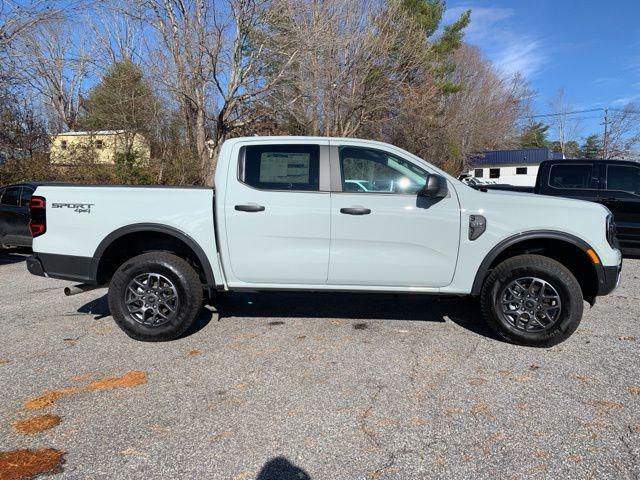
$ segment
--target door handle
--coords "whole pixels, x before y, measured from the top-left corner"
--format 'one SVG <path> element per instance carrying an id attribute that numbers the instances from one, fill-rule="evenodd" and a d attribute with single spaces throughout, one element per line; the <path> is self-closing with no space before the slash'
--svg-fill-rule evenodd
<path id="1" fill-rule="evenodd" d="M 346 208 L 342 208 L 340 209 L 340 213 L 344 214 L 355 215 L 367 215 L 371 213 L 371 210 L 367 208 L 363 207 L 348 207 Z"/>
<path id="2" fill-rule="evenodd" d="M 265 207 L 261 205 L 253 204 L 247 204 L 243 205 L 236 205 L 235 208 L 236 211 L 251 212 L 260 212 L 265 210 Z"/>

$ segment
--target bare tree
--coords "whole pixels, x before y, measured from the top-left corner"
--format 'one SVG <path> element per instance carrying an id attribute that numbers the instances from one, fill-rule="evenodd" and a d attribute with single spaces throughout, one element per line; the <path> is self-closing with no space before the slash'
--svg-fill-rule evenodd
<path id="1" fill-rule="evenodd" d="M 61 18 L 64 10 L 60 2 L 53 0 L 26 0 L 22 1 L 14 0 L 0 0 L 0 48 L 9 46 L 18 38 L 43 23 Z"/>
<path id="2" fill-rule="evenodd" d="M 0 89 L 4 90 L 16 82 L 16 63 L 19 53 L 15 48 L 16 42 L 42 24 L 60 19 L 63 15 L 64 8 L 61 3 L 56 0 L 0 0 L 0 66 Z"/>
<path id="3" fill-rule="evenodd" d="M 226 138 L 239 128 L 245 128 L 260 117 L 250 105 L 266 94 L 275 83 L 278 77 L 264 81 L 263 71 L 268 67 L 262 56 L 263 47 L 254 41 L 253 34 L 258 29 L 262 11 L 266 4 L 266 0 L 228 0 L 224 2 L 213 2 L 205 0 L 129 0 L 137 7 L 134 14 L 141 21 L 149 24 L 157 35 L 157 48 L 150 42 L 152 50 L 148 56 L 154 63 L 155 77 L 178 102 L 184 119 L 188 141 L 194 154 L 201 162 L 203 182 L 212 184 L 219 148 Z"/>
<path id="4" fill-rule="evenodd" d="M 635 103 L 629 103 L 624 108 L 612 110 L 610 116 L 607 120 L 608 126 L 606 145 L 602 156 L 606 159 L 621 158 L 630 158 L 638 154 L 634 151 L 640 146 L 640 111 Z"/>
<path id="5" fill-rule="evenodd" d="M 78 32 L 72 19 L 66 19 L 43 24 L 21 40 L 21 54 L 20 63 L 22 71 L 22 80 L 40 95 L 52 114 L 52 127 L 56 130 L 68 129 L 72 130 L 76 128 L 81 107 L 81 99 L 85 82 L 89 75 L 89 62 L 91 55 L 87 52 L 85 39 L 82 35 L 82 31 Z M 72 35 L 71 30 L 76 30 Z"/>
<path id="6" fill-rule="evenodd" d="M 425 43 L 419 31 L 400 10 L 399 3 L 370 0 L 319 0 L 311 2 L 301 2 L 294 0 L 273 0 L 268 13 L 268 55 L 283 64 L 295 56 L 286 69 L 286 81 L 281 82 L 270 98 L 271 109 L 295 132 L 322 135 L 353 136 L 374 127 L 376 122 L 388 117 L 394 100 L 413 73 L 420 67 L 424 52 L 418 45 Z"/>
<path id="7" fill-rule="evenodd" d="M 426 74 L 405 91 L 399 106 L 398 115 L 388 126 L 390 131 L 387 139 L 429 160 L 454 173 L 458 173 L 466 167 L 465 163 L 470 154 L 486 150 L 512 146 L 517 132 L 517 119 L 527 111 L 529 92 L 526 84 L 520 76 L 508 79 L 498 73 L 495 68 L 475 47 L 464 45 L 451 54 L 450 61 L 454 68 L 445 78 L 450 84 L 460 86 L 457 92 L 444 95 L 437 89 L 435 79 Z"/>
<path id="8" fill-rule="evenodd" d="M 574 108 L 567 102 L 564 88 L 559 88 L 549 102 L 550 107 L 555 115 L 551 117 L 551 122 L 557 134 L 561 152 L 565 158 L 571 155 L 567 147 L 568 142 L 575 142 L 575 139 L 578 138 L 581 127 L 580 119 L 574 120 L 570 113 Z"/>

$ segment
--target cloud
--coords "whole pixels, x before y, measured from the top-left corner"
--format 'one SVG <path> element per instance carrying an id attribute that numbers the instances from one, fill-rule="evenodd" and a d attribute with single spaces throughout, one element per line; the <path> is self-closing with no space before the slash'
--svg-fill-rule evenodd
<path id="1" fill-rule="evenodd" d="M 497 24 L 515 15 L 513 9 L 507 8 L 502 8 L 461 6 L 452 8 L 446 9 L 443 20 L 445 24 L 452 23 L 463 13 L 468 10 L 472 10 L 470 24 L 465 31 L 465 37 L 469 42 L 474 43 L 493 38 L 495 31 L 501 27 Z"/>
<path id="2" fill-rule="evenodd" d="M 620 80 L 618 78 L 610 77 L 601 77 L 603 78 L 598 78 L 593 80 L 592 83 L 598 85 L 604 85 L 616 83 Z"/>
<path id="3" fill-rule="evenodd" d="M 540 72 L 549 59 L 549 52 L 547 46 L 540 40 L 530 35 L 517 33 L 510 22 L 516 12 L 510 8 L 476 7 L 470 5 L 451 8 L 446 10 L 444 17 L 445 24 L 453 22 L 466 10 L 471 10 L 471 21 L 469 26 L 465 31 L 465 41 L 479 46 L 505 76 L 512 76 L 518 72 L 529 79 Z"/>
<path id="4" fill-rule="evenodd" d="M 619 98 L 611 102 L 612 105 L 617 106 L 625 106 L 632 103 L 636 103 L 640 98 L 640 94 L 637 94 L 628 96 L 620 98 Z"/>
<path id="5" fill-rule="evenodd" d="M 524 38 L 513 42 L 500 51 L 493 60 L 499 70 L 509 77 L 519 73 L 528 78 L 533 76 L 540 71 L 548 59 L 547 55 L 541 42 L 536 40 Z"/>

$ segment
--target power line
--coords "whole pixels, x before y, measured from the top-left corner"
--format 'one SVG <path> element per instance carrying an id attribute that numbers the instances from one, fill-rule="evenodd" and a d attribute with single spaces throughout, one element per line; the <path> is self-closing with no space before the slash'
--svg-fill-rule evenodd
<path id="1" fill-rule="evenodd" d="M 588 109 L 563 112 L 548 113 L 544 114 L 528 115 L 524 115 L 518 118 L 522 119 L 545 118 L 579 114 L 584 113 L 601 112 L 605 113 L 606 110 L 630 114 L 633 115 L 640 115 L 640 110 L 625 109 L 608 107 L 602 107 L 600 108 Z"/>
<path id="2" fill-rule="evenodd" d="M 603 110 L 603 108 L 596 108 L 594 109 L 589 109 L 573 111 L 566 112 L 550 113 L 545 114 L 529 115 L 523 116 L 520 118 L 534 118 L 553 117 L 557 116 L 570 115 L 584 113 L 598 112 Z"/>

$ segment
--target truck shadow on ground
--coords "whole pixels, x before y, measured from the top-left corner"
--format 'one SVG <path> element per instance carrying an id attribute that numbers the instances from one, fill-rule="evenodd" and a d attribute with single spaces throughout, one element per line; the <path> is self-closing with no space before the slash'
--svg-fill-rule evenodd
<path id="1" fill-rule="evenodd" d="M 0 265 L 7 265 L 22 262 L 26 260 L 28 254 L 30 254 L 30 250 L 25 248 L 13 248 L 9 249 L 0 249 Z"/>
<path id="2" fill-rule="evenodd" d="M 216 312 L 219 321 L 227 318 L 240 317 L 277 319 L 298 318 L 321 319 L 328 318 L 360 320 L 389 320 L 438 322 L 444 323 L 448 320 L 478 335 L 501 341 L 486 324 L 482 317 L 478 300 L 471 298 L 465 298 L 402 294 L 342 293 L 328 292 L 278 292 L 238 293 L 234 292 L 217 295 L 201 313 L 193 327 L 182 336 L 189 336 L 206 327 Z M 106 294 L 81 306 L 77 312 L 95 315 L 96 320 L 110 315 Z"/>

